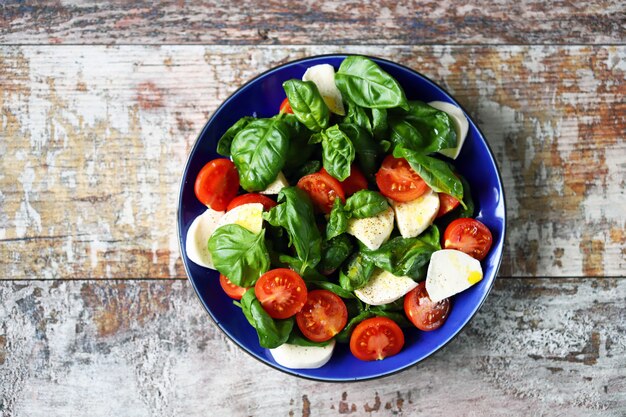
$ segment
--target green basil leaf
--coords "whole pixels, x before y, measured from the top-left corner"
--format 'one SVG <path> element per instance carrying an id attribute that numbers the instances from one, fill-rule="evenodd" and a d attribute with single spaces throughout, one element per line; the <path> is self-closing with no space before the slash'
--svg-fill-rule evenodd
<path id="1" fill-rule="evenodd" d="M 330 112 L 315 84 L 311 81 L 303 81 L 294 79 L 283 82 L 283 87 L 295 116 L 302 123 L 309 129 L 313 131 L 318 132 L 328 127 Z"/>
<path id="2" fill-rule="evenodd" d="M 380 109 L 376 108 L 371 109 L 372 117 L 372 134 L 375 139 L 380 140 L 386 138 L 388 129 L 388 123 L 387 110 L 383 108 Z"/>
<path id="3" fill-rule="evenodd" d="M 459 218 L 466 218 L 473 217 L 475 208 L 474 203 L 472 197 L 470 186 L 466 179 L 462 176 L 459 175 L 459 179 L 461 180 L 463 187 L 463 199 L 461 207 L 463 207 L 459 213 Z"/>
<path id="4" fill-rule="evenodd" d="M 386 210 L 389 206 L 387 199 L 377 192 L 369 190 L 361 190 L 356 193 L 347 199 L 345 209 L 351 213 L 351 217 L 359 219 L 374 216 Z"/>
<path id="5" fill-rule="evenodd" d="M 426 154 L 433 153 L 442 149 L 455 148 L 457 143 L 456 131 L 448 114 L 420 101 L 410 101 L 410 111 L 405 116 L 407 121 L 413 125 L 421 134 L 425 141 L 423 149 L 414 149 Z"/>
<path id="6" fill-rule="evenodd" d="M 364 256 L 361 252 L 356 252 L 344 266 L 340 272 L 339 279 L 339 283 L 344 290 L 353 291 L 362 287 L 365 286 L 370 279 L 375 269 L 374 263 Z"/>
<path id="7" fill-rule="evenodd" d="M 322 258 L 317 268 L 324 274 L 330 274 L 340 267 L 341 265 L 347 258 L 353 250 L 353 246 L 350 239 L 345 235 L 342 234 L 331 239 L 323 242 L 322 247 Z"/>
<path id="8" fill-rule="evenodd" d="M 431 254 L 440 248 L 431 244 L 430 238 L 423 240 L 419 238 L 405 238 L 398 236 L 386 242 L 377 250 L 370 250 L 365 247 L 360 248 L 362 255 L 376 266 L 389 272 L 397 276 L 407 276 L 416 280 L 422 280 L 425 276 L 425 268 L 430 260 Z"/>
<path id="9" fill-rule="evenodd" d="M 439 228 L 435 225 L 431 225 L 423 232 L 416 238 L 430 245 L 437 250 L 441 250 L 441 240 Z"/>
<path id="10" fill-rule="evenodd" d="M 352 102 L 348 101 L 347 103 L 348 107 L 348 111 L 346 116 L 344 119 L 344 123 L 347 122 L 352 123 L 367 131 L 370 134 L 372 134 L 372 125 L 370 120 L 364 108 L 363 108 Z"/>
<path id="11" fill-rule="evenodd" d="M 344 329 L 335 336 L 335 341 L 342 343 L 347 343 L 350 339 L 352 333 L 355 327 L 362 321 L 375 316 L 375 314 L 369 311 L 364 311 L 359 314 L 351 319 L 344 328 Z"/>
<path id="12" fill-rule="evenodd" d="M 310 281 L 309 283 L 313 284 L 313 285 L 318 287 L 332 292 L 342 298 L 355 298 L 355 295 L 350 291 L 346 290 L 340 286 L 336 284 L 332 283 L 328 281 Z"/>
<path id="13" fill-rule="evenodd" d="M 363 173 L 370 182 L 375 182 L 374 174 L 376 173 L 379 167 L 378 158 L 380 154 L 380 148 L 369 133 L 355 124 L 351 123 L 341 123 L 340 128 L 350 139 L 354 147 L 358 163 Z"/>
<path id="14" fill-rule="evenodd" d="M 343 61 L 338 71 L 335 76 L 335 82 L 344 97 L 362 107 L 371 108 L 389 108 L 400 107 L 408 111 L 409 107 L 404 91 L 398 82 L 386 72 L 379 67 L 374 61 L 362 56 L 348 56 Z"/>
<path id="15" fill-rule="evenodd" d="M 241 186 L 248 191 L 258 191 L 263 190 L 274 181 L 283 167 L 289 146 L 289 129 L 280 116 L 269 119 L 258 119 L 249 123 L 246 127 L 237 133 L 231 145 L 232 159 L 238 170 Z"/>
<path id="16" fill-rule="evenodd" d="M 394 321 L 399 327 L 404 328 L 414 328 L 415 326 L 407 319 L 403 313 L 396 312 L 384 310 L 375 307 L 371 307 L 369 311 L 375 315 L 375 316 L 388 318 Z"/>
<path id="17" fill-rule="evenodd" d="M 403 118 L 394 118 L 396 117 L 390 119 L 389 123 L 390 129 L 390 141 L 396 146 L 402 146 L 408 148 L 408 149 L 419 150 L 423 149 L 426 145 L 421 133 L 408 121 Z"/>
<path id="18" fill-rule="evenodd" d="M 332 239 L 346 232 L 347 230 L 349 217 L 345 210 L 341 199 L 337 198 L 334 202 L 333 207 L 329 216 L 329 220 L 326 227 L 326 236 L 328 240 Z"/>
<path id="19" fill-rule="evenodd" d="M 336 124 L 323 132 L 322 146 L 323 154 L 323 163 L 324 167 L 329 174 L 340 181 L 344 181 L 350 174 L 350 167 L 355 157 L 355 150 L 353 145 L 349 138 L 341 131 Z"/>
<path id="20" fill-rule="evenodd" d="M 397 300 L 393 302 L 381 305 L 375 306 L 370 306 L 369 310 L 372 311 L 398 311 L 402 312 L 404 309 L 404 301 L 403 297 L 402 297 Z"/>
<path id="21" fill-rule="evenodd" d="M 323 342 L 315 342 L 310 340 L 303 336 L 300 330 L 299 330 L 297 326 L 293 328 L 293 329 L 286 343 L 288 344 L 306 347 L 323 347 L 327 346 L 330 342 L 330 340 Z"/>
<path id="22" fill-rule="evenodd" d="M 271 318 L 263 308 L 261 304 L 255 296 L 254 290 L 249 290 L 244 293 L 241 302 L 242 310 L 249 323 L 256 329 L 258 336 L 260 346 L 265 348 L 272 349 L 277 347 L 287 342 L 294 325 L 294 317 L 283 320 L 275 320 Z"/>
<path id="23" fill-rule="evenodd" d="M 312 160 L 307 162 L 302 165 L 296 170 L 288 176 L 289 183 L 297 183 L 299 179 L 303 177 L 320 171 L 322 167 L 322 163 L 317 160 Z"/>
<path id="24" fill-rule="evenodd" d="M 217 153 L 224 156 L 229 157 L 231 154 L 231 145 L 233 140 L 237 133 L 247 126 L 252 120 L 255 120 L 255 118 L 251 116 L 245 116 L 240 119 L 227 130 L 222 136 L 219 140 L 217 144 Z"/>
<path id="25" fill-rule="evenodd" d="M 299 274 L 303 279 L 307 283 L 318 281 L 323 281 L 327 280 L 327 277 L 318 272 L 316 269 L 308 267 L 305 268 L 302 261 L 299 259 L 294 258 L 288 255 L 280 254 L 279 259 L 283 267 L 287 267 L 293 270 Z"/>
<path id="26" fill-rule="evenodd" d="M 269 255 L 265 243 L 265 229 L 257 235 L 237 224 L 228 224 L 215 229 L 208 242 L 208 248 L 211 254 L 215 268 L 222 274 L 228 277 L 234 284 L 244 287 L 251 287 L 261 275 L 269 270 Z"/>
<path id="27" fill-rule="evenodd" d="M 283 170 L 286 174 L 294 172 L 304 165 L 309 159 L 316 148 L 308 143 L 310 132 L 293 114 L 283 114 L 283 120 L 289 128 L 289 134 L 290 140 Z"/>

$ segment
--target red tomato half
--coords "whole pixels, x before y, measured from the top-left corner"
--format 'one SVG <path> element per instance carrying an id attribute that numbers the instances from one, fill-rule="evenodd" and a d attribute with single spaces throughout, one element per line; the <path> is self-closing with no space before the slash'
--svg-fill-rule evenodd
<path id="1" fill-rule="evenodd" d="M 391 319 L 384 317 L 374 317 L 363 321 L 356 326 L 351 336 L 350 343 L 350 349 L 353 355 L 359 359 L 364 361 L 381 360 L 387 357 L 397 354 L 402 348 L 404 344 L 404 334 L 398 325 Z"/>
<path id="2" fill-rule="evenodd" d="M 355 193 L 361 190 L 367 189 L 368 185 L 367 181 L 365 177 L 362 173 L 355 165 L 351 165 L 350 175 L 344 181 L 340 182 L 342 188 L 344 192 L 346 197 L 350 196 Z M 321 171 L 329 175 L 330 175 L 323 167 Z"/>
<path id="3" fill-rule="evenodd" d="M 211 160 L 199 172 L 194 185 L 194 192 L 199 201 L 217 211 L 224 211 L 230 202 L 237 194 L 239 187 L 239 178 L 237 170 L 233 162 L 228 159 L 222 158 Z"/>
<path id="4" fill-rule="evenodd" d="M 431 300 L 426 290 L 425 283 L 423 280 L 418 286 L 405 295 L 404 302 L 404 310 L 406 315 L 413 324 L 419 329 L 425 331 L 429 331 L 437 329 L 444 323 L 448 316 L 450 309 L 450 302 L 447 298 L 436 303 Z"/>
<path id="5" fill-rule="evenodd" d="M 285 98 L 281 104 L 279 109 L 279 113 L 288 113 L 293 114 L 293 111 L 287 98 Z"/>
<path id="6" fill-rule="evenodd" d="M 248 193 L 236 197 L 228 204 L 227 211 L 229 211 L 236 207 L 246 204 L 253 203 L 261 203 L 265 211 L 269 211 L 273 207 L 277 205 L 275 201 L 268 197 L 261 194 L 253 193 Z"/>
<path id="7" fill-rule="evenodd" d="M 237 300 L 241 300 L 242 296 L 247 290 L 247 288 L 241 287 L 236 285 L 230 281 L 227 277 L 220 273 L 220 284 L 222 288 L 229 297 Z"/>
<path id="8" fill-rule="evenodd" d="M 304 336 L 310 340 L 317 342 L 323 342 L 329 340 L 342 330 L 346 326 L 348 314 L 346 305 L 340 297 L 333 293 L 327 290 L 315 290 L 308 293 L 307 300 L 302 309 L 296 315 L 297 324 Z"/>
<path id="9" fill-rule="evenodd" d="M 436 217 L 440 217 L 455 209 L 460 204 L 459 200 L 447 194 L 443 193 L 439 193 L 440 208 L 438 213 Z"/>
<path id="10" fill-rule="evenodd" d="M 376 182 L 381 193 L 385 196 L 399 202 L 408 202 L 416 199 L 427 191 L 429 187 L 419 175 L 412 169 L 407 161 L 403 158 L 395 158 L 389 154 L 384 160 L 382 166 L 376 174 Z"/>
<path id="11" fill-rule="evenodd" d="M 308 194 L 316 208 L 320 211 L 327 214 L 331 211 L 336 198 L 340 198 L 345 204 L 345 194 L 339 181 L 324 171 L 319 171 L 319 172 L 307 175 L 303 177 L 298 181 L 297 186 Z"/>
<path id="12" fill-rule="evenodd" d="M 267 272 L 260 277 L 254 287 L 255 295 L 265 310 L 272 318 L 279 319 L 284 319 L 293 316 L 301 310 L 307 299 L 307 290 L 306 285 L 302 278 L 295 272 L 289 269 L 279 268 Z"/>
<path id="13" fill-rule="evenodd" d="M 478 260 L 484 260 L 491 247 L 493 238 L 491 233 L 485 225 L 477 220 L 470 218 L 461 218 L 455 220 L 449 224 L 445 231 L 443 236 L 445 249 L 455 249 L 463 252 L 473 257 Z"/>

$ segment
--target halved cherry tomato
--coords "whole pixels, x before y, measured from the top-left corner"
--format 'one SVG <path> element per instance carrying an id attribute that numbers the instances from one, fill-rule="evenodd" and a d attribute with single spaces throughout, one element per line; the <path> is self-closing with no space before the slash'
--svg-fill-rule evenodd
<path id="1" fill-rule="evenodd" d="M 246 204 L 253 203 L 261 203 L 265 211 L 269 211 L 273 207 L 277 205 L 275 201 L 268 197 L 261 194 L 253 193 L 248 193 L 236 197 L 228 204 L 227 211 L 229 211 L 236 207 Z"/>
<path id="2" fill-rule="evenodd" d="M 348 314 L 346 305 L 340 297 L 333 293 L 327 290 L 315 290 L 308 292 L 307 300 L 302 309 L 296 315 L 297 324 L 304 336 L 310 340 L 317 342 L 321 342 L 329 340 L 342 330 L 346 326 Z"/>
<path id="3" fill-rule="evenodd" d="M 293 111 L 288 100 L 288 98 L 285 98 L 281 104 L 279 109 L 279 113 L 288 113 L 293 114 Z"/>
<path id="4" fill-rule="evenodd" d="M 355 164 L 351 166 L 350 174 L 346 180 L 340 182 L 342 188 L 344 192 L 346 197 L 350 196 L 355 193 L 361 190 L 367 189 L 368 185 L 367 181 L 365 177 Z M 321 171 L 329 175 L 327 171 L 323 167 Z"/>
<path id="5" fill-rule="evenodd" d="M 443 193 L 439 193 L 440 208 L 438 213 L 436 217 L 438 218 L 442 216 L 455 209 L 460 204 L 459 200 L 453 197 L 448 194 Z"/>
<path id="6" fill-rule="evenodd" d="M 223 158 L 219 158 L 211 161 L 204 166 L 197 175 L 194 187 L 195 194 L 199 201 L 217 211 L 224 211 L 230 202 L 237 194 L 239 187 L 239 176 L 236 168 L 231 160 Z"/>
<path id="7" fill-rule="evenodd" d="M 399 202 L 408 202 L 416 199 L 427 191 L 429 187 L 419 175 L 412 169 L 407 161 L 403 158 L 396 158 L 389 154 L 384 160 L 382 166 L 376 174 L 376 182 L 381 193 L 385 196 Z"/>
<path id="8" fill-rule="evenodd" d="M 437 329 L 444 323 L 448 316 L 450 309 L 450 302 L 447 298 L 436 303 L 431 300 L 426 290 L 425 283 L 423 280 L 418 286 L 406 294 L 404 298 L 404 310 L 406 315 L 413 324 L 419 329 L 425 331 L 429 331 Z"/>
<path id="9" fill-rule="evenodd" d="M 308 194 L 317 209 L 322 212 L 327 214 L 331 211 L 336 198 L 340 198 L 345 204 L 345 194 L 338 180 L 323 171 L 319 171 L 319 172 L 307 175 L 303 177 L 298 181 L 297 186 Z"/>
<path id="10" fill-rule="evenodd" d="M 455 249 L 463 252 L 473 257 L 478 260 L 484 260 L 491 247 L 493 238 L 491 232 L 484 224 L 477 220 L 470 218 L 461 218 L 455 220 L 448 225 L 444 233 L 444 249 Z"/>
<path id="11" fill-rule="evenodd" d="M 350 349 L 353 355 L 359 359 L 364 361 L 381 360 L 387 357 L 397 354 L 402 348 L 404 344 L 404 334 L 398 325 L 391 319 L 384 317 L 374 317 L 363 321 L 356 326 L 351 336 L 350 343 Z"/>
<path id="12" fill-rule="evenodd" d="M 242 296 L 248 289 L 243 287 L 238 286 L 230 281 L 227 277 L 220 273 L 220 284 L 222 288 L 229 297 L 237 300 L 241 300 Z"/>
<path id="13" fill-rule="evenodd" d="M 278 268 L 267 272 L 260 277 L 256 283 L 254 289 L 257 298 L 265 310 L 272 318 L 279 319 L 284 319 L 293 316 L 301 310 L 307 299 L 307 290 L 306 285 L 302 278 L 295 272 L 289 269 L 283 268 Z"/>

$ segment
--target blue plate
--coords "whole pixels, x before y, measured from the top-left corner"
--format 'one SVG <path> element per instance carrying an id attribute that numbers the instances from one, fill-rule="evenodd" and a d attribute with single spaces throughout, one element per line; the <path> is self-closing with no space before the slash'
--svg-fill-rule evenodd
<path id="1" fill-rule="evenodd" d="M 470 183 L 476 206 L 476 218 L 488 226 L 493 235 L 493 247 L 483 263 L 484 277 L 480 283 L 454 297 L 450 314 L 443 327 L 431 332 L 422 332 L 416 329 L 407 329 L 405 346 L 399 354 L 381 361 L 363 362 L 352 356 L 347 345 L 338 344 L 330 362 L 321 368 L 297 370 L 285 368 L 275 362 L 267 350 L 259 346 L 256 332 L 247 322 L 239 309 L 221 289 L 217 272 L 198 266 L 188 259 L 185 248 L 186 233 L 193 220 L 206 209 L 195 197 L 193 188 L 195 179 L 200 169 L 209 161 L 220 156 L 216 152 L 217 141 L 228 128 L 243 116 L 271 117 L 275 114 L 285 96 L 281 83 L 292 78 L 300 79 L 308 67 L 319 64 L 331 64 L 337 69 L 346 55 L 327 55 L 308 58 L 281 65 L 258 76 L 240 88 L 219 107 L 203 129 L 192 150 L 183 173 L 179 199 L 178 220 L 179 242 L 186 272 L 202 303 L 215 323 L 239 346 L 254 357 L 275 368 L 290 374 L 315 380 L 334 381 L 350 381 L 371 379 L 395 373 L 418 363 L 441 348 L 457 335 L 476 313 L 492 288 L 501 262 L 505 229 L 505 204 L 501 178 L 491 150 L 479 129 L 469 116 L 469 132 L 461 153 L 455 162 L 456 168 Z M 446 91 L 426 77 L 408 68 L 386 60 L 373 58 L 382 68 L 398 80 L 405 90 L 407 97 L 427 102 L 437 100 L 458 104 Z"/>

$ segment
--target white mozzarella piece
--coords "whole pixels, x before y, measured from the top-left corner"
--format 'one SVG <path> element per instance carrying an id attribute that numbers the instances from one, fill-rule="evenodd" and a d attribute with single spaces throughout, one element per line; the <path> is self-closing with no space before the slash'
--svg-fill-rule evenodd
<path id="1" fill-rule="evenodd" d="M 341 93 L 335 83 L 335 71 L 332 65 L 326 64 L 320 64 L 308 68 L 303 76 L 303 81 L 312 81 L 316 86 L 326 104 L 331 112 L 342 116 L 346 114 L 344 107 Z"/>
<path id="2" fill-rule="evenodd" d="M 259 192 L 260 194 L 269 195 L 274 195 L 278 194 L 281 190 L 290 185 L 281 170 L 277 176 L 277 178 L 264 190 Z"/>
<path id="3" fill-rule="evenodd" d="M 349 219 L 348 223 L 347 232 L 357 238 L 371 250 L 376 250 L 389 238 L 394 226 L 394 214 L 393 210 L 390 206 L 388 209 L 375 216 L 361 219 Z"/>
<path id="4" fill-rule="evenodd" d="M 396 223 L 403 238 L 409 238 L 418 236 L 432 224 L 438 213 L 440 206 L 439 196 L 436 192 L 429 190 L 417 199 L 405 203 L 389 200 L 395 214 Z"/>
<path id="5" fill-rule="evenodd" d="M 354 291 L 356 296 L 365 303 L 372 305 L 381 305 L 393 302 L 402 297 L 418 285 L 413 279 L 405 276 L 398 276 L 394 275 L 389 272 L 382 269 L 376 269 L 367 284 L 363 287 Z"/>
<path id="6" fill-rule="evenodd" d="M 186 252 L 189 259 L 198 265 L 213 269 L 214 267 L 210 253 L 208 249 L 208 241 L 214 230 L 218 227 L 218 223 L 224 215 L 224 212 L 219 212 L 208 208 L 206 211 L 194 219 L 187 232 L 186 239 Z"/>
<path id="7" fill-rule="evenodd" d="M 256 234 L 261 232 L 263 224 L 263 219 L 262 215 L 263 211 L 263 205 L 260 203 L 249 203 L 238 206 L 227 212 L 219 220 L 217 227 L 219 227 L 230 224 L 237 224 Z"/>
<path id="8" fill-rule="evenodd" d="M 443 149 L 438 152 L 453 159 L 457 158 L 468 133 L 469 125 L 467 118 L 460 108 L 450 103 L 441 101 L 435 101 L 427 103 L 431 106 L 446 113 L 451 117 L 457 136 L 457 144 L 455 148 Z"/>
<path id="9" fill-rule="evenodd" d="M 295 369 L 309 369 L 318 368 L 326 364 L 331 358 L 335 345 L 335 340 L 330 340 L 328 345 L 323 347 L 317 346 L 301 346 L 289 344 L 284 344 L 274 349 L 269 350 L 272 356 L 277 363 L 285 367 Z"/>
<path id="10" fill-rule="evenodd" d="M 433 302 L 437 302 L 463 291 L 482 280 L 483 276 L 482 268 L 479 261 L 461 251 L 449 249 L 444 249 L 433 253 L 429 264 L 425 286 L 430 298 Z"/>

